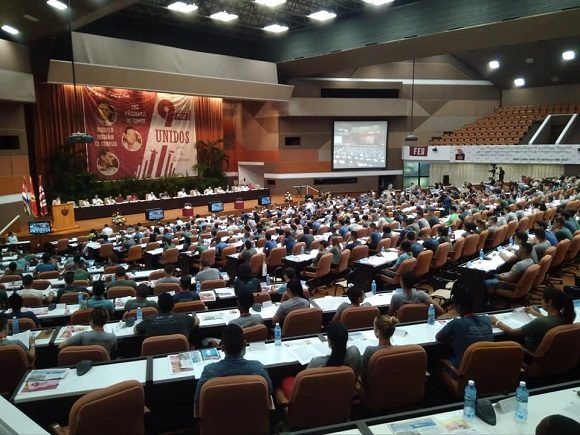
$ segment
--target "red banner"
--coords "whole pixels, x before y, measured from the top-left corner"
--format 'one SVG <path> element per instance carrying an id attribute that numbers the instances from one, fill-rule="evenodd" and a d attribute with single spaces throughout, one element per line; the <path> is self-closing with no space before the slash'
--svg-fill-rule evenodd
<path id="1" fill-rule="evenodd" d="M 95 137 L 95 141 L 88 148 L 89 170 L 98 174 L 104 179 L 137 178 L 154 178 L 173 175 L 183 175 L 192 174 L 196 163 L 195 130 L 193 111 L 193 97 L 187 96 L 143 91 L 97 87 L 83 87 L 83 98 L 87 132 Z"/>

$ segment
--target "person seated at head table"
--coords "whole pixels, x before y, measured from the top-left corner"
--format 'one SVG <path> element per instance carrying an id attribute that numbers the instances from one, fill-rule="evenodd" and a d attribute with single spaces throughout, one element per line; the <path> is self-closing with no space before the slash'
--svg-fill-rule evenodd
<path id="1" fill-rule="evenodd" d="M 427 305 L 433 304 L 437 315 L 440 315 L 444 313 L 443 308 L 438 304 L 425 292 L 421 290 L 417 290 L 415 286 L 418 282 L 417 277 L 411 272 L 407 272 L 402 275 L 400 281 L 402 291 L 400 293 L 396 292 L 392 295 L 391 301 L 389 306 L 388 315 L 392 316 L 395 315 L 401 306 L 408 304 L 419 304 L 419 303 Z"/>
<path id="2" fill-rule="evenodd" d="M 59 344 L 59 349 L 63 349 L 70 346 L 82 346 L 99 345 L 104 347 L 112 358 L 117 354 L 117 336 L 113 333 L 105 332 L 104 325 L 108 322 L 110 318 L 108 310 L 102 307 L 95 307 L 90 315 L 89 325 L 92 329 L 89 331 L 83 331 L 72 336 Z"/>
<path id="3" fill-rule="evenodd" d="M 8 232 L 6 239 L 7 244 L 17 244 L 19 241 L 17 236 L 14 232 L 10 231 L 11 232 Z"/>
<path id="4" fill-rule="evenodd" d="M 8 303 L 11 310 L 10 316 L 19 319 L 27 318 L 32 320 L 37 328 L 40 326 L 40 322 L 36 315 L 31 311 L 22 311 L 23 305 L 23 298 L 17 293 L 19 292 L 14 292 L 8 299 Z"/>
<path id="5" fill-rule="evenodd" d="M 221 350 L 225 353 L 225 358 L 217 362 L 208 364 L 204 368 L 201 376 L 197 383 L 194 398 L 194 405 L 197 410 L 203 385 L 208 381 L 215 378 L 220 377 L 242 375 L 258 375 L 263 377 L 266 381 L 268 385 L 268 394 L 272 395 L 272 384 L 268 373 L 264 366 L 258 361 L 253 361 L 244 359 L 246 344 L 242 329 L 238 325 L 230 324 L 223 328 L 221 339 Z"/>
<path id="6" fill-rule="evenodd" d="M 137 283 L 133 280 L 127 278 L 126 269 L 122 266 L 116 267 L 115 273 L 111 279 L 111 281 L 106 288 L 110 288 L 116 286 L 128 286 L 137 289 Z"/>
<path id="7" fill-rule="evenodd" d="M 43 304 L 48 304 L 52 302 L 56 295 L 52 292 L 47 296 L 45 296 L 43 290 L 38 290 L 33 288 L 33 284 L 34 280 L 32 275 L 27 274 L 23 276 L 22 283 L 23 288 L 20 290 L 18 290 L 18 294 L 23 297 L 27 296 L 31 296 L 40 298 Z"/>
<path id="8" fill-rule="evenodd" d="M 110 316 L 113 316 L 114 310 L 113 300 L 107 299 L 105 297 L 105 284 L 101 281 L 99 281 L 94 283 L 92 290 L 93 296 L 86 300 L 85 303 L 87 308 L 103 308 L 107 310 Z"/>
<path id="9" fill-rule="evenodd" d="M 92 205 L 95 206 L 100 206 L 104 205 L 104 203 L 102 199 L 100 199 L 98 195 L 94 195 L 96 196 L 92 199 Z"/>
<path id="10" fill-rule="evenodd" d="M 460 366 L 461 360 L 465 351 L 471 344 L 482 341 L 494 341 L 490 319 L 487 315 L 477 315 L 473 313 L 473 297 L 471 291 L 457 280 L 452 287 L 450 302 L 460 317 L 454 319 L 449 322 L 439 331 L 435 337 L 436 341 L 447 344 L 452 348 L 453 354 L 450 359 L 451 363 L 456 367 Z"/>
<path id="11" fill-rule="evenodd" d="M 310 307 L 310 302 L 304 298 L 304 291 L 301 283 L 298 279 L 287 282 L 286 292 L 287 300 L 281 303 L 272 319 L 272 324 L 283 323 L 284 320 L 289 313 L 295 310 Z"/>
<path id="12" fill-rule="evenodd" d="M 11 345 L 15 345 L 21 347 L 25 354 L 28 361 L 33 362 L 35 358 L 36 354 L 36 346 L 35 344 L 36 340 L 35 336 L 31 334 L 29 340 L 29 347 L 27 348 L 20 340 L 16 340 L 8 339 L 9 332 L 8 317 L 4 314 L 0 314 L 0 347 L 5 346 Z"/>
<path id="13" fill-rule="evenodd" d="M 567 324 L 572 324 L 576 316 L 575 310 L 572 298 L 566 293 L 558 289 L 551 287 L 547 287 L 544 291 L 542 297 L 542 307 L 547 313 L 546 317 L 532 307 L 526 307 L 525 312 L 535 317 L 535 319 L 519 328 L 512 328 L 501 321 L 495 316 L 490 316 L 491 323 L 509 336 L 516 337 L 524 336 L 524 347 L 532 352 L 535 351 L 547 332 L 554 327 Z"/>
<path id="14" fill-rule="evenodd" d="M 124 311 L 129 311 L 134 310 L 138 307 L 144 308 L 151 307 L 158 308 L 158 305 L 156 301 L 148 300 L 147 297 L 154 293 L 152 289 L 147 283 L 142 283 L 138 285 L 136 292 L 136 298 L 127 300 L 124 307 Z"/>
<path id="15" fill-rule="evenodd" d="M 135 334 L 144 335 L 147 337 L 154 336 L 176 334 L 181 334 L 189 338 L 192 331 L 199 326 L 199 319 L 194 312 L 190 315 L 183 313 L 173 313 L 172 311 L 175 304 L 172 296 L 167 292 L 158 295 L 158 301 L 159 313 L 154 317 L 146 318 L 141 322 L 134 326 Z"/>
<path id="16" fill-rule="evenodd" d="M 373 329 L 375 337 L 378 339 L 378 345 L 372 346 L 367 346 L 362 356 L 360 371 L 362 381 L 364 382 L 365 380 L 369 362 L 373 354 L 382 348 L 386 348 L 392 346 L 391 341 L 390 341 L 395 331 L 395 327 L 399 322 L 396 317 L 385 315 L 381 315 L 374 318 Z"/>

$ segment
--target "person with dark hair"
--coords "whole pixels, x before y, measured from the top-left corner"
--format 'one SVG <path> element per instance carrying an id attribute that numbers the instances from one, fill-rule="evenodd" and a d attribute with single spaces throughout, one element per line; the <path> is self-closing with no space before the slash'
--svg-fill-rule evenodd
<path id="1" fill-rule="evenodd" d="M 158 300 L 159 314 L 154 317 L 145 318 L 143 321 L 137 324 L 134 329 L 136 334 L 143 335 L 147 337 L 154 336 L 176 334 L 181 334 L 189 338 L 191 331 L 199 326 L 199 320 L 195 313 L 189 315 L 185 313 L 173 313 L 172 311 L 175 304 L 172 296 L 167 292 L 158 295 Z"/>
<path id="2" fill-rule="evenodd" d="M 292 236 L 292 234 L 289 230 L 285 230 L 284 233 L 284 239 L 282 243 L 285 248 L 286 246 L 287 254 L 290 255 L 294 252 L 293 251 L 294 247 L 296 243 L 296 239 Z"/>
<path id="3" fill-rule="evenodd" d="M 137 289 L 137 283 L 133 280 L 127 278 L 126 269 L 122 266 L 116 267 L 115 273 L 110 282 L 108 288 L 116 286 L 128 286 Z"/>
<path id="4" fill-rule="evenodd" d="M 113 301 L 105 298 L 105 284 L 101 281 L 97 281 L 99 282 L 94 283 L 92 290 L 93 296 L 86 300 L 86 304 L 87 308 L 102 308 L 106 309 L 111 317 L 113 316 L 114 312 L 114 308 Z"/>
<path id="5" fill-rule="evenodd" d="M 412 247 L 410 240 L 403 240 L 399 246 L 399 255 L 394 265 L 390 269 L 382 269 L 380 273 L 393 277 L 395 273 L 399 267 L 405 260 L 413 258 Z"/>
<path id="6" fill-rule="evenodd" d="M 466 237 L 470 235 L 478 234 L 478 230 L 476 224 L 473 222 L 465 222 L 464 224 L 464 228 L 465 232 L 462 235 L 462 237 Z"/>
<path id="7" fill-rule="evenodd" d="M 367 346 L 363 354 L 360 371 L 362 380 L 365 381 L 366 374 L 369 362 L 373 354 L 382 348 L 386 348 L 391 346 L 390 338 L 393 336 L 396 326 L 399 322 L 397 318 L 395 317 L 385 315 L 381 315 L 374 318 L 373 329 L 375 337 L 378 339 L 378 345 L 374 346 Z"/>
<path id="8" fill-rule="evenodd" d="M 375 222 L 371 222 L 369 225 L 370 230 L 369 239 L 368 245 L 370 250 L 376 250 L 377 246 L 379 242 L 382 238 L 382 233 L 379 231 Z"/>
<path id="9" fill-rule="evenodd" d="M 566 416 L 555 414 L 543 418 L 537 426 L 535 431 L 535 435 L 577 435 L 580 431 L 580 422 Z"/>
<path id="10" fill-rule="evenodd" d="M 18 276 L 22 277 L 22 273 L 18 270 L 18 266 L 16 262 L 12 261 L 8 265 L 4 272 L 4 275 L 17 276 Z"/>
<path id="11" fill-rule="evenodd" d="M 244 359 L 246 344 L 242 329 L 237 325 L 231 324 L 224 327 L 222 331 L 221 344 L 221 350 L 225 354 L 225 358 L 217 362 L 206 365 L 203 370 L 202 374 L 196 385 L 194 400 L 195 407 L 197 408 L 199 401 L 202 388 L 205 383 L 210 380 L 219 377 L 242 375 L 255 375 L 262 376 L 266 381 L 268 385 L 268 394 L 272 394 L 272 384 L 268 373 L 262 363 Z"/>
<path id="12" fill-rule="evenodd" d="M 208 260 L 204 258 L 201 261 L 201 265 L 202 269 L 196 274 L 196 281 L 201 283 L 207 280 L 216 280 L 221 279 L 220 271 L 216 268 L 212 268 Z"/>
<path id="13" fill-rule="evenodd" d="M 546 231 L 542 228 L 538 228 L 534 230 L 534 242 L 533 249 L 539 262 L 544 255 L 547 249 L 551 247 L 550 242 L 546 238 Z"/>
<path id="14" fill-rule="evenodd" d="M 420 247 L 421 245 L 424 250 L 429 250 L 433 252 L 434 253 L 436 252 L 439 246 L 439 242 L 435 239 L 431 237 L 431 235 L 427 232 L 426 232 L 421 235 L 420 234 L 420 238 L 423 242 L 422 245 L 417 242 L 417 243 Z"/>
<path id="15" fill-rule="evenodd" d="M 73 260 L 74 267 L 73 269 L 75 276 L 75 280 L 84 280 L 90 283 L 92 280 L 90 273 L 86 270 L 85 265 L 84 258 L 78 253 L 74 255 Z"/>
<path id="16" fill-rule="evenodd" d="M 6 315 L 0 313 L 0 347 L 5 346 L 11 345 L 15 345 L 21 347 L 25 354 L 29 362 L 34 361 L 36 354 L 35 336 L 31 334 L 29 340 L 29 347 L 27 348 L 20 340 L 16 340 L 8 338 L 9 330 L 8 319 Z"/>
<path id="17" fill-rule="evenodd" d="M 343 302 L 338 306 L 336 311 L 331 321 L 334 322 L 339 322 L 343 312 L 350 308 L 354 307 L 358 307 L 362 306 L 365 296 L 363 288 L 359 286 L 356 285 L 348 287 L 347 291 L 347 295 L 350 302 Z"/>
<path id="18" fill-rule="evenodd" d="M 352 252 L 353 249 L 357 246 L 361 244 L 361 243 L 358 239 L 358 235 L 357 231 L 351 231 L 350 236 L 350 242 L 346 245 L 346 249 L 348 249 Z"/>
<path id="19" fill-rule="evenodd" d="M 251 276 L 251 269 L 248 263 L 241 263 L 238 269 L 237 277 L 234 282 L 234 291 L 237 296 L 244 292 L 255 293 L 261 291 L 261 286 L 260 281 L 256 278 Z"/>
<path id="20" fill-rule="evenodd" d="M 573 234 L 578 230 L 580 229 L 578 223 L 571 212 L 567 210 L 564 209 L 559 211 L 560 216 L 564 219 L 564 224 L 567 229 Z"/>
<path id="21" fill-rule="evenodd" d="M 549 287 L 544 290 L 542 298 L 542 307 L 548 314 L 545 316 L 531 307 L 526 307 L 525 311 L 536 318 L 528 323 L 519 328 L 512 328 L 499 320 L 494 316 L 490 316 L 491 323 L 510 336 L 519 337 L 524 336 L 524 346 L 533 353 L 547 332 L 554 327 L 566 324 L 572 324 L 576 316 L 574 305 L 572 299 L 569 295 L 558 289 Z"/>
<path id="22" fill-rule="evenodd" d="M 348 336 L 348 330 L 342 323 L 332 323 L 327 326 L 326 331 L 328 343 L 332 353 L 328 356 L 322 356 L 313 358 L 306 368 L 315 368 L 339 366 L 347 366 L 352 368 L 356 377 L 360 369 L 361 357 L 359 350 L 356 346 L 351 346 L 347 348 Z"/>
<path id="23" fill-rule="evenodd" d="M 519 231 L 514 234 L 514 245 L 508 248 L 513 251 L 518 252 L 520 247 L 523 243 L 527 243 L 529 239 L 527 232 L 523 231 Z M 535 265 L 538 263 L 538 259 L 537 255 L 532 246 L 532 250 L 530 254 L 530 257 Z M 508 264 L 510 262 L 509 258 L 504 258 Z M 512 263 L 515 260 L 511 260 Z M 503 259 L 503 254 L 502 257 Z M 517 262 L 517 257 L 516 260 Z"/>
<path id="24" fill-rule="evenodd" d="M 545 231 L 546 239 L 550 244 L 552 246 L 557 246 L 558 242 L 558 241 L 555 235 L 552 231 L 548 230 L 548 224 L 546 221 L 542 220 L 538 220 L 534 222 L 533 227 L 535 229 L 542 229 Z"/>
<path id="25" fill-rule="evenodd" d="M 311 230 L 308 226 L 304 226 L 303 230 L 303 234 L 301 236 L 299 240 L 300 242 L 304 242 L 306 246 L 305 247 L 305 251 L 309 251 L 311 250 L 311 246 L 315 239 L 313 234 L 311 234 Z"/>
<path id="26" fill-rule="evenodd" d="M 269 256 L 271 250 L 277 247 L 277 241 L 272 239 L 272 235 L 268 233 L 267 232 L 265 236 L 266 240 L 264 247 L 264 252 L 266 256 Z"/>
<path id="27" fill-rule="evenodd" d="M 253 293 L 245 292 L 240 294 L 237 300 L 237 306 L 240 313 L 240 316 L 230 321 L 229 324 L 234 324 L 244 328 L 261 324 L 263 324 L 263 320 L 259 314 L 250 314 L 250 310 L 254 303 L 254 297 Z"/>
<path id="28" fill-rule="evenodd" d="M 272 319 L 272 324 L 282 323 L 286 316 L 292 311 L 303 308 L 310 308 L 310 303 L 304 296 L 302 285 L 299 280 L 295 279 L 287 283 L 286 295 L 288 299 L 281 303 Z"/>
<path id="29" fill-rule="evenodd" d="M 459 367 L 461 360 L 466 349 L 472 344 L 481 341 L 494 341 L 490 319 L 487 315 L 477 315 L 473 313 L 473 297 L 470 291 L 460 282 L 456 281 L 453 286 L 451 293 L 451 302 L 455 310 L 460 317 L 452 320 L 448 323 L 439 331 L 435 337 L 436 341 L 450 345 L 453 350 L 453 355 L 450 360 L 454 366 Z"/>
<path id="30" fill-rule="evenodd" d="M 84 287 L 74 285 L 74 271 L 68 271 L 63 274 L 65 286 L 59 289 L 56 296 L 56 303 L 60 303 L 60 300 L 63 294 L 72 292 L 76 293 L 81 292 L 87 292 L 87 289 Z"/>
<path id="31" fill-rule="evenodd" d="M 174 294 L 173 299 L 175 303 L 188 301 L 199 300 L 200 298 L 199 293 L 192 291 L 192 282 L 191 284 L 192 279 L 191 275 L 183 275 L 179 281 L 179 285 L 180 289 Z"/>
<path id="32" fill-rule="evenodd" d="M 388 315 L 391 316 L 395 315 L 401 306 L 408 304 L 416 304 L 420 303 L 428 305 L 433 304 L 437 314 L 443 314 L 444 310 L 435 302 L 432 299 L 428 294 L 421 290 L 417 290 L 415 287 L 418 281 L 417 277 L 411 272 L 407 272 L 402 275 L 400 281 L 402 289 L 402 293 L 395 292 L 393 295 L 389 306 Z"/>
<path id="33" fill-rule="evenodd" d="M 288 267 L 284 269 L 283 277 L 284 283 L 278 286 L 275 292 L 282 295 L 286 293 L 287 285 L 287 283 L 296 279 L 296 271 L 292 267 Z"/>
<path id="34" fill-rule="evenodd" d="M 511 267 L 510 271 L 498 274 L 496 274 L 494 278 L 486 279 L 484 282 L 489 292 L 493 293 L 496 288 L 507 289 L 507 290 L 512 289 L 524 273 L 527 268 L 534 264 L 531 255 L 533 251 L 532 245 L 524 241 L 519 247 L 518 254 L 519 260 Z"/>
<path id="35" fill-rule="evenodd" d="M 54 300 L 55 296 L 53 292 L 51 292 L 46 297 L 42 290 L 38 290 L 33 288 L 33 284 L 34 280 L 32 275 L 27 274 L 22 277 L 22 289 L 18 291 L 18 294 L 23 297 L 26 296 L 31 296 L 39 298 L 42 302 L 46 304 L 50 303 Z"/>
<path id="36" fill-rule="evenodd" d="M 332 264 L 334 265 L 338 265 L 340 263 L 340 259 L 342 250 L 340 243 L 340 239 L 337 237 L 333 237 L 330 239 L 331 245 L 331 247 L 329 251 L 333 256 Z"/>
<path id="37" fill-rule="evenodd" d="M 32 311 L 28 311 L 22 312 L 23 302 L 23 298 L 15 291 L 8 299 L 8 303 L 11 310 L 11 317 L 15 317 L 19 319 L 26 318 L 30 319 L 34 322 L 36 327 L 40 327 L 40 322 L 36 315 Z"/>
<path id="38" fill-rule="evenodd" d="M 59 270 L 57 265 L 56 264 L 52 262 L 50 254 L 48 252 L 44 252 L 42 255 L 42 262 L 37 265 L 34 271 L 35 276 L 38 276 L 39 273 L 53 271 L 57 271 Z"/>
<path id="39" fill-rule="evenodd" d="M 437 227 L 437 240 L 439 244 L 446 243 L 450 243 L 448 228 L 446 226 L 440 225 L 442 226 Z"/>
<path id="40" fill-rule="evenodd" d="M 98 307 L 93 309 L 90 317 L 89 324 L 92 330 L 90 331 L 85 331 L 74 335 L 59 344 L 59 350 L 69 346 L 78 346 L 99 345 L 104 347 L 112 357 L 116 354 L 117 346 L 117 336 L 113 333 L 109 333 L 104 330 L 104 326 L 109 320 L 109 314 L 107 310 L 103 308 Z"/>
<path id="41" fill-rule="evenodd" d="M 164 273 L 164 276 L 158 279 L 156 283 L 179 283 L 179 278 L 177 278 L 174 274 L 175 270 L 175 266 L 170 263 L 166 263 L 168 264 L 165 264 L 163 269 Z"/>
<path id="42" fill-rule="evenodd" d="M 144 308 L 147 307 L 151 307 L 158 308 L 157 302 L 148 300 L 147 297 L 153 293 L 151 288 L 148 284 L 142 283 L 138 285 L 136 292 L 136 299 L 130 299 L 125 303 L 124 311 L 129 311 L 134 310 L 138 307 Z"/>
<path id="43" fill-rule="evenodd" d="M 554 234 L 558 242 L 566 239 L 571 240 L 573 239 L 573 234 L 570 230 L 565 224 L 565 219 L 561 216 L 557 216 L 554 220 L 552 227 L 554 231 Z"/>
<path id="44" fill-rule="evenodd" d="M 239 253 L 238 258 L 244 263 L 249 263 L 253 255 L 257 254 L 257 251 L 252 241 L 247 239 L 244 243 L 244 249 Z"/>

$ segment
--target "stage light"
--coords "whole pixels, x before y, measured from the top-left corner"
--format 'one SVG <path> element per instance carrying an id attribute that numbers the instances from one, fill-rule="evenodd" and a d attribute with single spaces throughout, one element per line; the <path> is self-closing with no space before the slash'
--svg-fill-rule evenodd
<path id="1" fill-rule="evenodd" d="M 562 59 L 566 61 L 574 60 L 576 55 L 574 50 L 567 50 L 562 53 Z"/>
<path id="2" fill-rule="evenodd" d="M 395 0 L 362 0 L 366 3 L 370 4 L 374 6 L 380 6 L 389 3 L 391 3 Z"/>
<path id="3" fill-rule="evenodd" d="M 221 11 L 210 15 L 210 18 L 224 22 L 230 22 L 235 20 L 239 17 L 235 14 L 231 14 L 225 11 Z"/>
<path id="4" fill-rule="evenodd" d="M 517 87 L 523 87 L 525 84 L 526 83 L 524 78 L 519 77 L 519 78 L 514 79 L 514 86 Z"/>
<path id="5" fill-rule="evenodd" d="M 46 3 L 51 6 L 55 8 L 60 10 L 64 10 L 67 9 L 67 5 L 57 0 L 48 0 Z"/>
<path id="6" fill-rule="evenodd" d="M 492 60 L 488 62 L 489 69 L 490 69 L 494 70 L 499 68 L 500 66 L 500 62 L 497 60 Z"/>
<path id="7" fill-rule="evenodd" d="M 274 33 L 279 34 L 277 33 L 282 33 L 288 31 L 289 28 L 286 26 L 277 24 L 273 24 L 264 27 L 263 30 Z"/>
<path id="8" fill-rule="evenodd" d="M 269 7 L 273 7 L 286 3 L 286 0 L 255 0 L 255 3 Z"/>
<path id="9" fill-rule="evenodd" d="M 168 9 L 174 11 L 182 13 L 191 13 L 197 10 L 198 6 L 195 4 L 188 4 L 184 2 L 178 1 L 167 6 Z"/>
<path id="10" fill-rule="evenodd" d="M 330 20 L 336 17 L 335 13 L 324 10 L 322 10 L 309 14 L 308 17 L 314 20 L 322 22 Z"/>
<path id="11" fill-rule="evenodd" d="M 9 25 L 4 25 L 0 28 L 4 31 L 10 34 L 15 35 L 19 34 L 20 32 L 19 30 Z"/>

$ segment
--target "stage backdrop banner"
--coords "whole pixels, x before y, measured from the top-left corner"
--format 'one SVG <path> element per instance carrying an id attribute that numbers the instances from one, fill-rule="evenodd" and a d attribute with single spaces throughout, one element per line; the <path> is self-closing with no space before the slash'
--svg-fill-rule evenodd
<path id="1" fill-rule="evenodd" d="M 103 179 L 138 178 L 154 178 L 180 174 L 193 174 L 196 161 L 194 107 L 194 97 L 188 96 L 133 90 L 85 86 L 83 90 L 86 129 L 95 139 L 94 143 L 88 145 L 89 171 L 96 173 Z"/>

